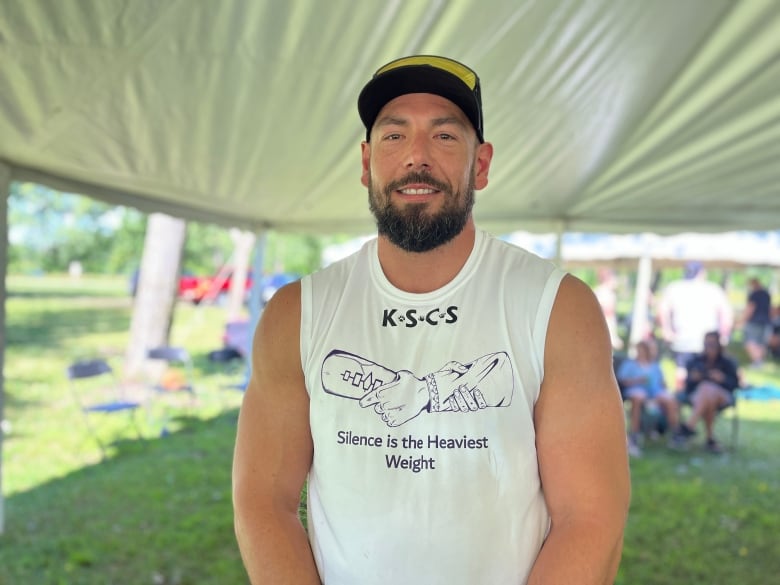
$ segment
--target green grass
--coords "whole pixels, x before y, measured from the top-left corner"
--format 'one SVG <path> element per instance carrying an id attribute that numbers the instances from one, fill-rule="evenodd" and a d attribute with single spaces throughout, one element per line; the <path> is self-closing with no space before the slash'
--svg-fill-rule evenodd
<path id="1" fill-rule="evenodd" d="M 247 582 L 233 535 L 230 496 L 230 467 L 240 393 L 220 387 L 241 378 L 241 371 L 226 372 L 207 361 L 206 353 L 221 346 L 224 309 L 177 304 L 171 342 L 187 346 L 194 358 L 199 398 L 196 409 L 181 408 L 171 427 L 173 434 L 159 439 L 159 419 L 142 415 L 139 420 L 147 440 L 130 440 L 132 433 L 118 434 L 126 425 L 102 424 L 98 430 L 103 438 L 119 437 L 103 461 L 98 446 L 86 432 L 79 411 L 71 397 L 64 374 L 67 363 L 79 357 L 104 356 L 119 370 L 128 339 L 131 305 L 122 279 L 8 278 L 5 414 L 12 428 L 3 441 L 3 492 L 5 496 L 5 534 L 0 539 L 0 584 L 181 584 L 238 584 Z"/>
<path id="2" fill-rule="evenodd" d="M 172 343 L 185 345 L 193 354 L 201 399 L 196 410 L 180 410 L 171 435 L 161 439 L 153 419 L 142 418 L 146 441 L 130 440 L 130 434 L 120 434 L 105 461 L 85 430 L 68 392 L 63 370 L 74 358 L 103 355 L 119 366 L 126 347 L 131 306 L 123 279 L 8 278 L 5 418 L 12 424 L 3 441 L 3 490 L 6 500 L 5 536 L 0 537 L 0 585 L 156 585 L 247 584 L 233 535 L 230 493 L 230 468 L 240 394 L 219 388 L 221 384 L 240 378 L 240 372 L 224 373 L 206 360 L 206 352 L 219 346 L 225 313 L 219 308 L 177 305 Z M 711 456 L 695 445 L 686 453 L 670 452 L 662 443 L 646 445 L 644 458 L 632 460 L 633 498 L 618 583 L 622 585 L 717 584 L 766 585 L 780 573 L 780 402 L 740 402 L 739 449 L 722 456 Z M 764 370 L 747 372 L 751 383 L 780 385 L 780 368 L 768 365 Z M 717 433 L 728 440 L 728 420 L 720 422 Z M 110 426 L 100 429 L 109 437 L 121 429 Z"/>

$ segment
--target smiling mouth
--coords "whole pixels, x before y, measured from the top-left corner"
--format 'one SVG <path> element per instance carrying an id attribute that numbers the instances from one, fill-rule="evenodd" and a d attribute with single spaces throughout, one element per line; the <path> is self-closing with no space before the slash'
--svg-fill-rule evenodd
<path id="1" fill-rule="evenodd" d="M 430 195 L 439 191 L 437 189 L 429 188 L 403 188 L 398 190 L 398 192 L 404 195 L 411 195 L 415 196 L 426 195 Z"/>

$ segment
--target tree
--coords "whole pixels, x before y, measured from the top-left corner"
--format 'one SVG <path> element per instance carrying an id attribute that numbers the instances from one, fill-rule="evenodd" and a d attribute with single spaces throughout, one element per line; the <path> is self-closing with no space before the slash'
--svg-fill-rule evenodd
<path id="1" fill-rule="evenodd" d="M 149 214 L 137 290 L 131 321 L 130 336 L 125 359 L 125 377 L 132 380 L 142 377 L 147 371 L 146 353 L 148 349 L 168 344 L 178 287 L 178 277 L 187 225 L 183 220 L 159 213 Z"/>
<path id="2" fill-rule="evenodd" d="M 84 196 L 60 192 L 34 183 L 12 183 L 9 204 L 10 241 L 9 268 L 11 272 L 26 272 L 36 270 L 51 272 L 65 272 L 72 261 L 79 261 L 87 272 L 116 274 L 129 271 L 138 264 L 137 252 L 142 246 L 145 222 L 145 214 L 130 208 L 113 206 Z"/>

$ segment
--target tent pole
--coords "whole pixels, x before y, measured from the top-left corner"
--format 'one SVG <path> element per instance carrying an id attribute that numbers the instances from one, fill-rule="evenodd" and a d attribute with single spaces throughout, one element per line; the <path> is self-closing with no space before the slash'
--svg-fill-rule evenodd
<path id="1" fill-rule="evenodd" d="M 3 438 L 5 430 L 4 407 L 4 355 L 6 344 L 5 310 L 6 298 L 6 282 L 8 251 L 8 199 L 10 194 L 11 176 L 11 168 L 0 161 L 0 232 L 2 236 L 0 240 L 0 535 L 4 534 L 5 519 L 4 512 L 4 505 L 2 485 L 2 464 Z"/>
<path id="2" fill-rule="evenodd" d="M 255 235 L 254 248 L 254 253 L 252 263 L 252 285 L 250 291 L 248 302 L 248 306 L 250 317 L 248 332 L 250 336 L 249 349 L 249 354 L 247 357 L 247 374 L 246 379 L 248 383 L 251 371 L 254 332 L 259 321 L 263 309 L 262 296 L 262 286 L 264 278 L 264 266 L 267 241 L 267 229 L 259 230 Z"/>
<path id="3" fill-rule="evenodd" d="M 562 266 L 563 259 L 562 256 L 562 243 L 563 237 L 567 229 L 566 222 L 562 221 L 558 223 L 557 228 L 555 233 L 556 237 L 555 244 L 555 257 L 554 261 L 557 266 Z"/>

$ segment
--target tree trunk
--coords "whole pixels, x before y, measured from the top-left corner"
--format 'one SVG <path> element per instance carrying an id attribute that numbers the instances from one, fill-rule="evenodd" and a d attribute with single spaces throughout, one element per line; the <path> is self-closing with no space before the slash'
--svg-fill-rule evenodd
<path id="1" fill-rule="evenodd" d="M 177 295 L 181 261 L 186 232 L 186 221 L 155 212 L 148 217 L 143 253 L 130 329 L 130 339 L 126 354 L 124 374 L 127 380 L 138 380 L 144 377 L 147 365 L 146 354 L 148 349 L 169 343 L 169 337 Z"/>

